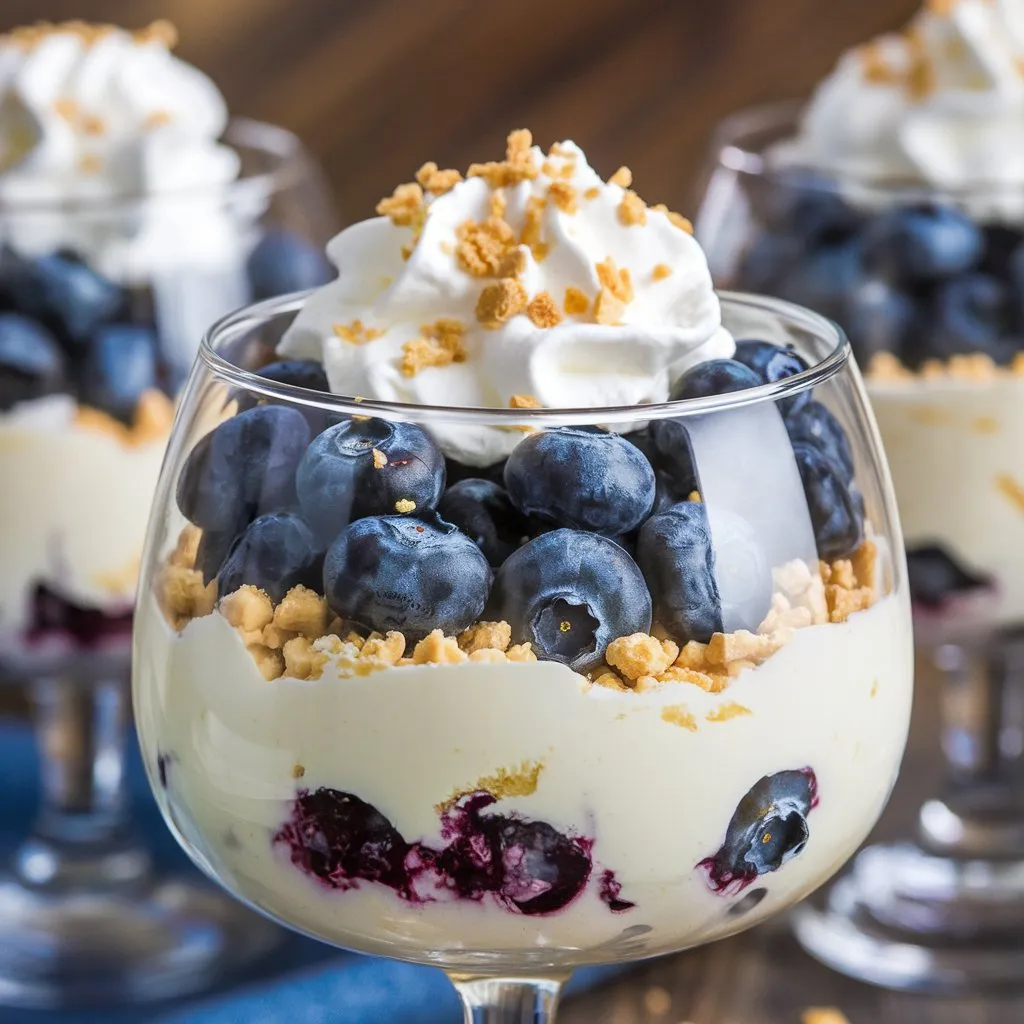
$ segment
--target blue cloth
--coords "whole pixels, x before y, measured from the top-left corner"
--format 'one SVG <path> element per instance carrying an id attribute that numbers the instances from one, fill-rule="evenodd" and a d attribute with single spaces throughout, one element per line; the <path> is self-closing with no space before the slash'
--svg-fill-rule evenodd
<path id="1" fill-rule="evenodd" d="M 460 1019 L 457 997 L 441 971 L 374 958 L 342 954 L 310 940 L 289 934 L 280 948 L 249 977 L 231 987 L 190 1000 L 114 1010 L 68 1011 L 23 1011 L 0 1008 L 0 1024 L 386 1024 L 456 1024 Z M 38 763 L 30 730 L 21 722 L 0 721 L 0 778 L 3 788 L 0 822 L 0 857 L 5 861 L 30 827 L 38 796 Z M 197 874 L 164 825 L 148 787 L 134 741 L 129 752 L 128 773 L 135 825 L 145 836 L 158 871 Z M 622 969 L 581 970 L 573 979 L 569 992 L 599 984 Z"/>

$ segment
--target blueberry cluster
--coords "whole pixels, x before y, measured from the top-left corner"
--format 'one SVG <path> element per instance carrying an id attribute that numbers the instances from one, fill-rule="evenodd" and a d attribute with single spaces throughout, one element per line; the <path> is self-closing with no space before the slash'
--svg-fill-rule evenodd
<path id="1" fill-rule="evenodd" d="M 170 366 L 160 349 L 158 316 L 149 289 L 121 287 L 98 274 L 73 253 L 63 251 L 36 258 L 23 258 L 6 249 L 0 252 L 0 412 L 19 403 L 63 392 L 128 424 L 142 392 L 159 388 L 172 395 L 180 384 L 181 367 Z M 248 267 L 253 297 L 261 298 L 322 283 L 329 278 L 329 268 L 319 252 L 288 233 L 267 232 L 251 254 Z"/>
<path id="2" fill-rule="evenodd" d="M 771 182 L 751 196 L 761 227 L 739 268 L 738 283 L 743 289 L 775 295 L 806 306 L 836 320 L 847 331 L 859 359 L 866 364 L 877 352 L 890 352 L 915 370 L 928 359 L 946 360 L 959 354 L 984 353 L 1003 366 L 1024 346 L 1024 229 L 999 225 L 980 225 L 948 202 L 913 202 L 872 213 L 855 210 L 837 194 L 834 183 L 794 172 Z"/>
<path id="3" fill-rule="evenodd" d="M 274 841 L 289 847 L 292 863 L 331 889 L 350 889 L 365 881 L 387 886 L 408 902 L 427 903 L 442 896 L 477 902 L 489 895 L 508 911 L 529 916 L 551 914 L 564 908 L 583 891 L 592 873 L 592 841 L 562 833 L 549 824 L 516 816 L 480 813 L 496 801 L 489 793 L 474 793 L 443 814 L 441 833 L 449 842 L 440 850 L 421 842 L 409 842 L 378 809 L 353 794 L 325 787 L 312 792 L 302 790 L 294 800 L 288 822 L 275 834 Z M 621 897 L 621 887 L 610 870 L 601 877 L 601 897 L 616 914 L 631 909 L 635 904 Z"/>
<path id="4" fill-rule="evenodd" d="M 707 508 L 698 498 L 700 482 L 684 420 L 656 420 L 647 431 L 624 436 L 594 428 L 556 428 L 527 435 L 498 470 L 448 483 L 449 466 L 431 435 L 417 425 L 364 417 L 327 417 L 280 404 L 246 404 L 242 411 L 205 436 L 190 454 L 178 481 L 177 500 L 182 513 L 203 531 L 196 562 L 207 583 L 216 577 L 222 596 L 250 583 L 277 600 L 299 583 L 319 591 L 348 627 L 368 632 L 396 630 L 413 642 L 436 629 L 455 635 L 485 616 L 510 623 L 514 644 L 529 642 L 537 656 L 586 672 L 599 666 L 610 641 L 662 624 L 678 642 L 708 641 L 714 632 L 758 628 L 773 596 L 771 567 L 751 524 L 726 509 L 714 515 L 714 544 Z M 861 540 L 863 515 L 848 439 L 838 421 L 807 392 L 782 403 L 822 558 L 848 555 Z M 793 351 L 764 342 L 743 341 L 733 360 L 711 360 L 682 375 L 672 397 L 685 398 L 755 386 L 800 372 L 806 365 Z M 267 377 L 301 387 L 323 387 L 320 365 L 290 360 L 262 368 Z"/>

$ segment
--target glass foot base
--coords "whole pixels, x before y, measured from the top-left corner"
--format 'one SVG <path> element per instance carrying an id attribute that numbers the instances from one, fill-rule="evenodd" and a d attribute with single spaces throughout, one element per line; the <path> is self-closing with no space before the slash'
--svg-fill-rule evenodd
<path id="1" fill-rule="evenodd" d="M 815 959 L 848 976 L 887 988 L 942 993 L 968 993 L 999 988 L 1024 988 L 1024 860 L 957 860 L 929 854 L 911 843 L 871 846 L 859 853 L 849 870 L 822 895 L 795 908 L 792 921 L 798 941 Z"/>
<path id="2" fill-rule="evenodd" d="M 162 883 L 131 895 L 54 894 L 30 890 L 9 877 L 0 879 L 0 1005 L 45 1008 L 90 1005 L 113 1005 L 181 996 L 216 984 L 272 949 L 282 934 L 275 926 L 210 887 L 177 881 Z"/>

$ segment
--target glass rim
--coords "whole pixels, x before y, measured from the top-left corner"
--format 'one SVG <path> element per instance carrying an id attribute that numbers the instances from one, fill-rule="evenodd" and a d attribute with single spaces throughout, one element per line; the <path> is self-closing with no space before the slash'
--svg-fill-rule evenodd
<path id="1" fill-rule="evenodd" d="M 215 184 L 168 190 L 109 196 L 62 199 L 0 200 L 0 216 L 13 218 L 44 214 L 74 215 L 79 214 L 107 214 L 130 211 L 136 207 L 157 203 L 204 198 L 233 199 L 251 194 L 270 195 L 284 191 L 302 175 L 306 158 L 302 142 L 296 134 L 278 125 L 244 117 L 232 117 L 218 142 L 238 152 L 247 150 L 271 157 L 275 164 L 271 169 L 241 174 L 235 179 Z"/>
<path id="2" fill-rule="evenodd" d="M 977 181 L 961 188 L 943 187 L 918 180 L 887 178 L 844 171 L 836 167 L 825 167 L 794 163 L 772 166 L 766 158 L 764 146 L 751 144 L 753 139 L 770 131 L 792 130 L 772 141 L 783 141 L 793 138 L 807 101 L 803 99 L 790 99 L 745 107 L 723 118 L 712 133 L 711 154 L 715 165 L 732 172 L 769 181 L 792 184 L 786 177 L 793 172 L 805 172 L 807 176 L 799 182 L 799 187 L 808 191 L 839 193 L 845 188 L 868 190 L 873 195 L 902 203 L 943 199 L 958 201 L 977 200 L 979 196 L 1022 195 L 1024 186 L 1003 181 Z"/>
<path id="3" fill-rule="evenodd" d="M 218 352 L 222 344 L 283 314 L 298 312 L 315 289 L 271 298 L 235 311 L 212 324 L 200 343 L 197 365 L 204 364 L 216 378 L 244 391 L 293 405 L 352 416 L 377 414 L 385 418 L 422 422 L 438 422 L 501 426 L 529 425 L 539 427 L 602 425 L 702 415 L 728 409 L 735 409 L 792 397 L 820 385 L 840 373 L 852 360 L 850 342 L 837 323 L 801 306 L 771 297 L 728 291 L 716 292 L 724 308 L 755 310 L 772 315 L 811 334 L 834 342 L 827 356 L 795 375 L 752 388 L 713 396 L 638 405 L 575 408 L 517 409 L 429 405 L 386 401 L 324 393 L 268 379 L 233 364 Z"/>

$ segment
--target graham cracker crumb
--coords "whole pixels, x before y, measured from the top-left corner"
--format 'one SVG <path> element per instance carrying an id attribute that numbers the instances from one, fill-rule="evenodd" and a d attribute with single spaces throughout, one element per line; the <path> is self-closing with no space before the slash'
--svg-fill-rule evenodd
<path id="1" fill-rule="evenodd" d="M 298 636 L 286 642 L 283 647 L 283 654 L 286 676 L 298 679 L 319 679 L 329 659 L 327 654 L 314 648 L 313 643 L 308 637 Z"/>
<path id="2" fill-rule="evenodd" d="M 707 645 L 706 656 L 709 663 L 713 666 L 726 666 L 733 662 L 744 661 L 755 663 L 763 662 L 792 638 L 788 631 L 766 636 L 755 634 L 745 630 L 740 630 L 729 634 L 715 633 Z"/>
<path id="3" fill-rule="evenodd" d="M 416 502 L 409 499 L 398 499 L 394 505 L 395 511 L 401 514 L 407 514 L 416 510 Z"/>
<path id="4" fill-rule="evenodd" d="M 271 681 L 284 675 L 285 665 L 283 654 L 279 651 L 268 648 L 259 643 L 247 644 L 247 650 L 254 661 L 264 680 Z"/>
<path id="5" fill-rule="evenodd" d="M 904 380 L 915 376 L 892 352 L 880 351 L 873 355 L 868 365 L 867 372 L 869 377 L 879 380 Z"/>
<path id="6" fill-rule="evenodd" d="M 563 307 L 567 315 L 574 315 L 579 316 L 586 315 L 590 308 L 590 301 L 587 295 L 580 289 L 573 286 L 566 287 L 563 303 Z"/>
<path id="7" fill-rule="evenodd" d="M 550 245 L 542 240 L 542 232 L 544 212 L 546 208 L 546 199 L 534 196 L 527 200 L 523 226 L 520 235 L 519 242 L 530 249 L 534 259 L 538 263 L 542 262 L 550 250 Z"/>
<path id="8" fill-rule="evenodd" d="M 535 662 L 538 660 L 536 655 L 532 650 L 532 645 L 529 641 L 521 644 L 515 645 L 509 648 L 506 653 L 509 661 L 514 662 Z"/>
<path id="9" fill-rule="evenodd" d="M 326 633 L 329 610 L 324 598 L 312 590 L 299 584 L 287 592 L 274 611 L 273 622 L 280 629 L 298 633 L 310 639 L 314 639 Z"/>
<path id="10" fill-rule="evenodd" d="M 170 565 L 191 569 L 195 566 L 199 543 L 202 533 L 200 529 L 189 522 L 180 531 L 175 547 L 167 559 Z"/>
<path id="11" fill-rule="evenodd" d="M 707 644 L 691 640 L 682 647 L 674 663 L 677 667 L 700 671 L 704 671 L 708 668 L 707 651 Z"/>
<path id="12" fill-rule="evenodd" d="M 1004 473 L 996 476 L 994 481 L 996 489 L 1013 504 L 1018 512 L 1024 512 L 1024 487 L 1010 474 Z"/>
<path id="13" fill-rule="evenodd" d="M 601 189 L 595 186 L 587 189 L 584 193 L 584 198 L 588 200 L 593 200 L 599 197 L 601 193 Z"/>
<path id="14" fill-rule="evenodd" d="M 695 503 L 702 503 L 702 498 L 699 491 L 694 490 L 689 493 L 687 497 L 687 501 Z"/>
<path id="15" fill-rule="evenodd" d="M 454 664 L 468 660 L 467 656 L 460 648 L 455 638 L 445 637 L 441 629 L 435 629 L 423 639 L 416 644 L 412 655 L 414 664 L 420 665 L 427 664 Z"/>
<path id="16" fill-rule="evenodd" d="M 856 586 L 856 579 L 851 561 L 844 559 L 838 559 L 831 564 L 830 581 L 835 584 L 846 589 L 851 589 Z"/>
<path id="17" fill-rule="evenodd" d="M 632 185 L 633 177 L 631 170 L 628 166 L 620 166 L 608 179 L 609 184 L 618 185 L 624 189 L 628 189 Z"/>
<path id="18" fill-rule="evenodd" d="M 219 609 L 224 618 L 239 632 L 245 644 L 262 644 L 262 635 L 265 628 L 274 620 L 274 608 L 270 598 L 266 592 L 246 583 L 233 593 L 224 596 L 219 603 Z"/>
<path id="19" fill-rule="evenodd" d="M 481 621 L 470 627 L 458 636 L 458 646 L 469 655 L 481 650 L 490 649 L 505 652 L 508 648 L 511 641 L 511 625 L 506 621 Z"/>
<path id="20" fill-rule="evenodd" d="M 298 779 L 302 778 L 305 774 L 305 767 L 300 764 L 293 765 L 292 774 L 293 779 Z"/>
<path id="21" fill-rule="evenodd" d="M 506 257 L 517 248 L 518 244 L 514 231 L 502 217 L 493 213 L 482 222 L 468 220 L 456 228 L 456 258 L 459 265 L 465 272 L 475 277 L 497 277 Z"/>
<path id="22" fill-rule="evenodd" d="M 467 355 L 463 340 L 465 328 L 459 321 L 449 318 L 442 318 L 431 324 L 425 324 L 420 327 L 422 336 L 402 345 L 403 356 L 399 364 L 403 376 L 411 377 L 423 369 L 431 367 L 441 367 L 466 361 Z"/>
<path id="23" fill-rule="evenodd" d="M 411 227 L 415 229 L 421 228 L 425 214 L 423 190 L 416 182 L 397 185 L 391 196 L 380 200 L 376 207 L 376 212 L 380 215 L 388 217 L 394 225 L 402 227 Z"/>
<path id="24" fill-rule="evenodd" d="M 469 653 L 469 661 L 473 663 L 488 663 L 492 664 L 505 663 L 508 661 L 507 657 L 504 651 L 490 648 L 483 648 Z"/>
<path id="25" fill-rule="evenodd" d="M 379 329 L 365 326 L 359 318 L 348 324 L 332 324 L 332 331 L 339 338 L 352 344 L 363 345 L 381 336 L 383 332 Z"/>
<path id="26" fill-rule="evenodd" d="M 189 621 L 212 613 L 216 600 L 216 581 L 204 586 L 202 576 L 198 570 L 168 563 L 162 567 L 157 586 L 158 602 L 169 624 L 177 631 L 182 629 Z"/>
<path id="27" fill-rule="evenodd" d="M 877 42 L 872 42 L 859 47 L 858 54 L 860 59 L 862 73 L 866 81 L 881 85 L 897 85 L 902 79 L 901 74 L 888 63 L 882 46 Z"/>
<path id="28" fill-rule="evenodd" d="M 671 666 L 658 676 L 658 680 L 660 684 L 680 683 L 694 685 L 708 693 L 718 693 L 725 689 L 729 681 L 728 673 L 697 670 L 686 667 Z"/>
<path id="29" fill-rule="evenodd" d="M 362 649 L 367 639 L 354 631 L 349 631 L 344 637 L 342 642 L 353 645 L 358 649 Z M 340 619 L 336 619 L 329 628 L 327 632 L 337 634 L 339 637 L 342 629 Z"/>
<path id="30" fill-rule="evenodd" d="M 372 448 L 372 456 L 374 468 L 379 470 L 385 467 L 388 463 L 387 456 L 376 448 Z"/>
<path id="31" fill-rule="evenodd" d="M 359 652 L 359 658 L 361 662 L 381 668 L 394 666 L 403 656 L 407 646 L 405 636 L 399 631 L 389 631 L 385 637 L 372 637 L 366 640 Z"/>
<path id="32" fill-rule="evenodd" d="M 532 133 L 527 129 L 513 131 L 507 138 L 506 159 L 502 162 L 491 162 L 471 165 L 467 173 L 467 177 L 483 177 L 492 188 L 506 187 L 517 184 L 524 180 L 534 180 L 539 174 L 531 153 Z"/>
<path id="33" fill-rule="evenodd" d="M 513 394 L 509 400 L 509 409 L 539 409 L 544 407 L 535 396 L 522 394 Z"/>
<path id="34" fill-rule="evenodd" d="M 132 33 L 133 40 L 139 44 L 157 43 L 171 49 L 177 46 L 179 39 L 179 33 L 177 27 L 170 21 L 166 19 L 157 19 L 145 28 L 137 30 Z"/>
<path id="35" fill-rule="evenodd" d="M 624 677 L 635 680 L 643 676 L 656 677 L 666 670 L 675 660 L 679 654 L 678 645 L 670 640 L 662 641 L 645 633 L 637 633 L 611 641 L 608 647 L 605 656 L 609 665 L 620 672 Z"/>
<path id="36" fill-rule="evenodd" d="M 457 184 L 463 180 L 460 171 L 453 169 L 439 170 L 437 164 L 433 162 L 428 162 L 423 164 L 416 174 L 416 180 L 423 190 L 434 195 L 440 195 L 449 191 Z"/>
<path id="37" fill-rule="evenodd" d="M 596 323 L 608 326 L 616 326 L 622 324 L 622 318 L 625 312 L 625 304 L 617 298 L 606 288 L 601 288 L 596 297 L 594 307 L 594 319 Z"/>
<path id="38" fill-rule="evenodd" d="M 619 269 L 610 255 L 605 260 L 595 265 L 596 272 L 600 283 L 607 291 L 622 303 L 627 304 L 633 301 L 634 293 L 629 270 L 625 268 Z"/>
<path id="39" fill-rule="evenodd" d="M 647 210 L 646 205 L 636 192 L 627 188 L 617 209 L 618 220 L 625 226 L 645 225 L 647 221 Z"/>
<path id="40" fill-rule="evenodd" d="M 829 614 L 829 620 L 834 623 L 843 623 L 855 612 L 865 610 L 871 606 L 874 596 L 872 591 L 866 587 L 850 589 L 834 584 L 825 584 L 825 593 Z"/>
<path id="41" fill-rule="evenodd" d="M 287 642 L 297 636 L 296 632 L 289 630 L 285 630 L 272 622 L 263 629 L 261 640 L 264 646 L 277 650 L 281 650 Z"/>
<path id="42" fill-rule="evenodd" d="M 627 686 L 620 676 L 606 666 L 601 666 L 595 673 L 593 681 L 595 685 L 598 685 L 619 691 L 630 692 L 631 687 Z"/>
<path id="43" fill-rule="evenodd" d="M 849 1020 L 839 1009 L 832 1007 L 825 1008 L 821 1007 L 811 1007 L 802 1012 L 801 1019 L 801 1024 L 849 1024 Z"/>
<path id="44" fill-rule="evenodd" d="M 523 761 L 520 765 L 509 768 L 500 768 L 492 774 L 483 776 L 470 785 L 456 790 L 442 803 L 435 807 L 438 813 L 442 813 L 449 809 L 463 797 L 477 793 L 486 792 L 497 800 L 529 796 L 536 792 L 539 779 L 544 767 L 542 762 Z"/>
<path id="45" fill-rule="evenodd" d="M 676 212 L 670 210 L 663 204 L 656 204 L 649 209 L 664 214 L 672 225 L 678 228 L 688 234 L 693 235 L 693 226 L 690 220 Z"/>
<path id="46" fill-rule="evenodd" d="M 150 131 L 170 124 L 174 119 L 172 113 L 166 110 L 155 110 L 146 115 L 142 125 L 143 130 Z"/>
<path id="47" fill-rule="evenodd" d="M 557 180 L 551 183 L 547 193 L 554 205 L 567 214 L 571 215 L 578 212 L 577 190 L 569 182 Z"/>
<path id="48" fill-rule="evenodd" d="M 672 275 L 672 268 L 666 264 L 660 263 L 654 266 L 652 270 L 652 279 L 656 282 L 661 281 Z"/>
<path id="49" fill-rule="evenodd" d="M 971 353 L 971 354 L 951 356 L 947 364 L 947 368 L 950 375 L 960 379 L 987 381 L 997 376 L 1000 369 L 991 357 L 983 353 Z"/>
<path id="50" fill-rule="evenodd" d="M 526 308 L 527 315 L 534 325 L 543 329 L 550 328 L 558 325 L 563 319 L 562 315 L 550 293 L 546 291 L 541 291 L 529 302 Z"/>
<path id="51" fill-rule="evenodd" d="M 496 276 L 500 278 L 516 278 L 522 276 L 527 266 L 527 258 L 526 251 L 521 247 L 516 247 L 507 253 L 500 262 Z"/>
<path id="52" fill-rule="evenodd" d="M 668 723 L 688 730 L 695 733 L 698 729 L 697 721 L 694 715 L 688 711 L 684 705 L 668 705 L 662 708 L 661 715 L 662 719 Z"/>
<path id="53" fill-rule="evenodd" d="M 737 717 L 749 716 L 754 713 L 748 708 L 735 702 L 727 701 L 711 711 L 706 715 L 706 720 L 710 722 L 722 722 L 730 720 Z"/>
<path id="54" fill-rule="evenodd" d="M 527 294 L 522 284 L 516 278 L 505 278 L 483 288 L 476 305 L 475 314 L 478 321 L 489 329 L 495 329 L 525 310 L 527 305 Z"/>

